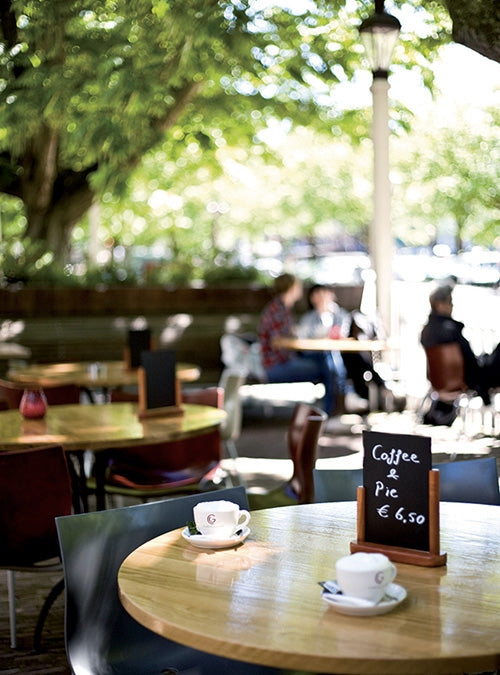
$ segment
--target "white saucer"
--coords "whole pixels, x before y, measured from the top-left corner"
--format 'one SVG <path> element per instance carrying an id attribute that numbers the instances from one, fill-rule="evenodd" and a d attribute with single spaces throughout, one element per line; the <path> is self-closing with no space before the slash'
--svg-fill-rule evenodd
<path id="1" fill-rule="evenodd" d="M 229 539 L 222 539 L 209 535 L 195 534 L 193 535 L 189 533 L 189 528 L 187 527 L 182 531 L 182 535 L 185 540 L 197 547 L 202 548 L 209 548 L 216 549 L 233 547 L 243 542 L 247 538 L 250 533 L 250 529 L 246 526 L 243 526 L 240 533 L 232 535 Z"/>
<path id="2" fill-rule="evenodd" d="M 337 612 L 348 615 L 357 616 L 370 616 L 388 613 L 397 606 L 406 598 L 407 594 L 406 590 L 401 586 L 392 583 L 387 586 L 386 593 L 380 602 L 375 604 L 364 606 L 359 605 L 356 598 L 351 599 L 347 596 L 339 594 L 334 594 L 324 590 L 322 594 L 323 599 L 333 606 Z"/>

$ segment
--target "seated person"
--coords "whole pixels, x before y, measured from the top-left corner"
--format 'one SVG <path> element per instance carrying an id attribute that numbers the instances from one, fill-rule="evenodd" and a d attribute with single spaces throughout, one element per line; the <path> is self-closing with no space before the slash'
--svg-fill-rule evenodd
<path id="1" fill-rule="evenodd" d="M 429 298 L 431 309 L 428 320 L 421 333 L 421 342 L 424 348 L 430 348 L 439 344 L 452 343 L 458 343 L 464 359 L 464 379 L 468 387 L 476 391 L 486 405 L 490 405 L 489 389 L 500 386 L 500 345 L 497 346 L 491 355 L 483 355 L 478 358 L 474 353 L 469 343 L 462 333 L 465 325 L 451 317 L 453 309 L 452 292 L 452 287 L 447 285 L 437 287 L 430 295 Z"/>
<path id="2" fill-rule="evenodd" d="M 332 289 L 326 286 L 316 284 L 309 289 L 307 296 L 309 311 L 302 316 L 296 328 L 297 337 L 308 338 L 341 337 L 346 335 L 345 331 L 351 321 L 348 313 L 335 303 L 336 298 Z M 330 351 L 327 358 L 331 358 L 336 376 L 336 384 L 335 391 L 337 399 L 337 408 L 341 409 L 345 407 L 344 399 L 346 391 L 346 370 L 342 356 L 339 351 Z M 313 355 L 317 352 L 306 352 L 307 355 Z"/>
<path id="3" fill-rule="evenodd" d="M 283 274 L 276 278 L 274 286 L 275 296 L 265 307 L 261 315 L 258 330 L 259 341 L 261 346 L 262 361 L 268 383 L 304 382 L 321 382 L 325 388 L 325 397 L 323 403 L 323 408 L 329 415 L 335 411 L 336 374 L 331 354 L 323 352 L 305 354 L 274 347 L 273 342 L 275 338 L 292 336 L 295 332 L 295 325 L 292 309 L 296 302 L 302 298 L 303 291 L 302 284 L 296 277 L 290 274 Z"/>
<path id="4" fill-rule="evenodd" d="M 349 312 L 341 307 L 337 303 L 335 294 L 332 288 L 319 284 L 315 284 L 309 290 L 307 296 L 309 311 L 301 317 L 297 330 L 298 337 L 308 337 L 313 338 L 332 337 L 336 338 L 347 337 L 351 322 L 351 317 Z"/>
<path id="5" fill-rule="evenodd" d="M 351 337 L 363 339 L 372 339 L 376 337 L 374 328 L 367 319 L 360 312 L 350 313 L 337 304 L 335 293 L 330 287 L 317 284 L 309 288 L 308 299 L 311 310 L 302 317 L 298 327 L 298 333 L 300 337 L 325 337 L 329 336 L 334 338 Z M 382 409 L 388 387 L 384 381 L 373 367 L 371 353 L 359 352 L 345 352 L 341 354 L 336 351 L 332 352 L 338 375 L 338 389 L 343 393 L 346 389 L 346 377 L 351 381 L 355 394 L 367 402 L 369 398 L 368 382 L 373 382 L 379 389 L 378 404 Z M 406 402 L 392 395 L 397 408 L 403 409 Z"/>

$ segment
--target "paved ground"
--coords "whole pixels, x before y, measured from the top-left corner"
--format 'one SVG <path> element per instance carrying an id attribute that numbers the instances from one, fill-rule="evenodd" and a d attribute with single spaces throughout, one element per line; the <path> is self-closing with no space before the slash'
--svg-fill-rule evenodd
<path id="1" fill-rule="evenodd" d="M 62 595 L 51 610 L 43 635 L 42 652 L 36 655 L 32 650 L 32 637 L 38 611 L 48 591 L 58 579 L 58 575 L 18 574 L 18 650 L 12 651 L 9 645 L 7 589 L 5 572 L 0 571 L 0 675 L 69 675 L 64 646 L 64 601 Z M 244 476 L 249 489 L 260 491 L 268 489 L 287 479 L 291 474 L 292 465 L 288 457 L 286 442 L 286 428 L 292 407 L 274 409 L 274 416 L 263 415 L 263 409 L 245 408 L 243 431 L 238 444 L 239 457 L 238 468 Z M 460 459 L 491 454 L 500 457 L 500 439 L 478 438 L 473 441 L 460 439 L 460 430 L 454 429 L 421 428 L 415 425 L 413 414 L 374 414 L 369 417 L 371 428 L 409 433 L 424 433 L 434 435 L 433 452 L 435 461 L 440 461 L 456 454 Z M 362 466 L 362 433 L 367 421 L 356 415 L 347 415 L 340 418 L 333 418 L 328 421 L 319 445 L 317 466 L 347 468 Z M 229 469 L 232 463 L 228 460 Z"/>

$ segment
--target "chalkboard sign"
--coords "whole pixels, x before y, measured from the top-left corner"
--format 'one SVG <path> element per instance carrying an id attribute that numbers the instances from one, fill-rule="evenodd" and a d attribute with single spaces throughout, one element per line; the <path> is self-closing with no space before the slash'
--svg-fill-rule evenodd
<path id="1" fill-rule="evenodd" d="M 364 458 L 363 469 L 363 483 L 365 490 L 365 538 L 370 541 L 420 550 L 428 550 L 429 536 L 429 472 L 432 466 L 430 438 L 426 437 L 365 431 L 363 435 Z"/>
<path id="2" fill-rule="evenodd" d="M 139 416 L 144 416 L 168 414 L 179 414 L 183 412 L 180 406 L 180 389 L 176 374 L 176 361 L 175 352 L 167 350 L 142 351 L 141 362 L 138 374 L 139 390 Z"/>
<path id="3" fill-rule="evenodd" d="M 392 560 L 430 566 L 444 565 L 446 561 L 446 555 L 439 552 L 439 473 L 432 470 L 431 438 L 422 436 L 363 431 L 364 460 L 363 465 L 363 486 L 358 489 L 358 541 L 351 543 L 351 551 L 380 551 L 386 553 Z"/>
<path id="4" fill-rule="evenodd" d="M 146 329 L 136 330 L 129 330 L 128 337 L 128 347 L 126 351 L 126 356 L 127 366 L 130 368 L 138 368 L 141 364 L 141 360 L 142 352 L 151 350 L 151 330 L 147 327 Z"/>

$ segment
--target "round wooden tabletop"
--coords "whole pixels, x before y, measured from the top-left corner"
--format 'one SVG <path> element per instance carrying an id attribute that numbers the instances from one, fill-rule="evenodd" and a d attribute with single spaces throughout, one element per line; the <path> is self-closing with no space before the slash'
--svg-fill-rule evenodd
<path id="1" fill-rule="evenodd" d="M 308 338 L 278 337 L 273 342 L 273 346 L 286 349 L 300 351 L 329 351 L 352 352 L 382 351 L 387 349 L 388 345 L 385 341 L 379 340 L 357 340 L 353 338 L 342 338 L 338 339 L 322 338 Z"/>
<path id="2" fill-rule="evenodd" d="M 7 375 L 10 380 L 22 384 L 37 386 L 45 386 L 59 384 L 73 384 L 90 389 L 137 385 L 138 381 L 137 369 L 127 368 L 125 361 L 115 361 L 54 363 L 44 364 L 32 364 L 19 368 L 13 368 L 8 371 Z M 176 366 L 177 377 L 180 381 L 189 382 L 197 380 L 200 376 L 200 368 L 193 364 L 179 362 Z"/>
<path id="3" fill-rule="evenodd" d="M 101 405 L 87 405 L 77 404 L 50 406 L 44 418 L 36 420 L 24 419 L 18 410 L 0 411 L 0 450 L 9 450 L 56 443 L 61 444 L 66 451 L 92 450 L 96 451 L 118 447 L 165 442 L 189 438 L 218 427 L 227 415 L 223 410 L 209 406 L 189 404 L 182 404 L 183 414 L 138 419 L 138 405 L 134 403 L 110 403 Z"/>
<path id="4" fill-rule="evenodd" d="M 11 359 L 22 359 L 31 358 L 31 349 L 19 344 L 10 342 L 0 342 L 0 359 L 10 360 Z"/>
<path id="5" fill-rule="evenodd" d="M 316 672 L 384 675 L 422 675 L 497 669 L 500 664 L 499 618 L 500 614 L 500 577 L 498 563 L 500 552 L 500 507 L 471 504 L 441 503 L 441 549 L 449 554 L 447 567 L 422 567 L 398 563 L 395 583 L 407 590 L 407 598 L 389 613 L 377 616 L 346 616 L 322 599 L 318 581 L 335 578 L 335 560 L 349 553 L 349 544 L 356 536 L 356 505 L 353 501 L 284 507 L 252 512 L 249 537 L 240 547 L 218 550 L 196 548 L 181 536 L 181 529 L 167 533 L 137 548 L 122 564 L 118 578 L 121 601 L 132 617 L 158 634 L 192 647 L 231 658 L 272 666 Z"/>

